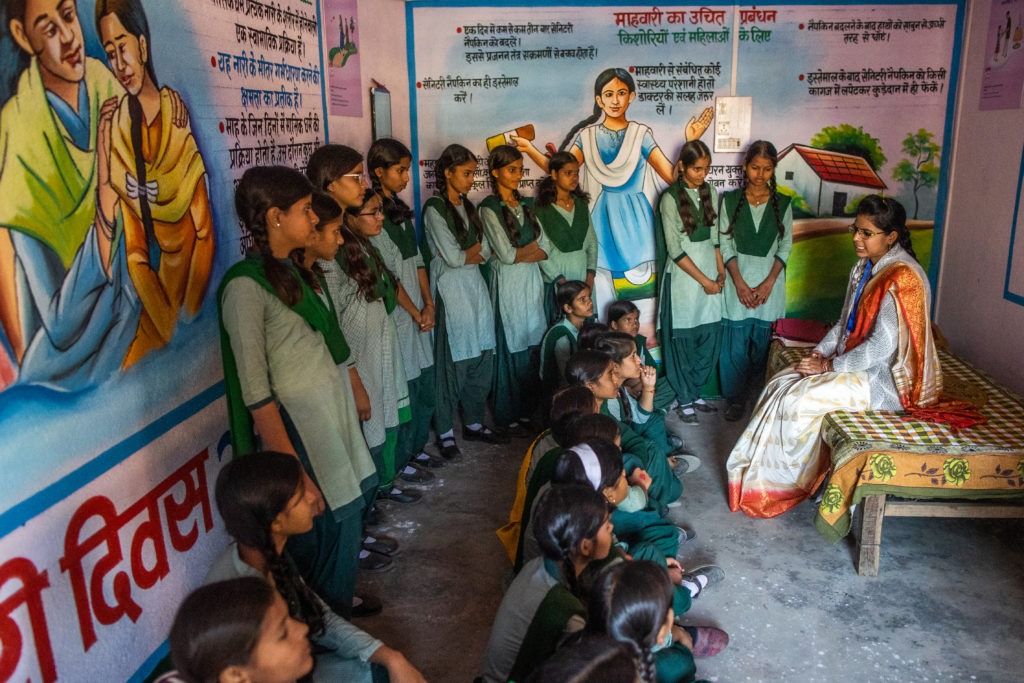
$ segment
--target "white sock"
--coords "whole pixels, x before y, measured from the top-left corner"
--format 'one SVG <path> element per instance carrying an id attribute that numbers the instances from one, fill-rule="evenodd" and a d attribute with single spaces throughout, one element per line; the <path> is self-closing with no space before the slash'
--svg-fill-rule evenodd
<path id="1" fill-rule="evenodd" d="M 707 405 L 706 401 L 701 398 L 697 398 L 693 403 L 700 405 Z"/>
<path id="2" fill-rule="evenodd" d="M 370 556 L 370 551 L 363 549 L 362 549 L 359 554 L 359 559 L 365 559 Z"/>
<path id="3" fill-rule="evenodd" d="M 707 586 L 707 577 L 699 575 L 694 577 L 697 582 L 689 581 L 685 579 L 681 580 L 681 585 L 687 588 L 691 595 L 691 598 L 696 597 L 700 590 Z"/>
<path id="4" fill-rule="evenodd" d="M 480 423 L 474 423 L 467 425 L 466 428 L 472 431 L 478 431 L 482 429 L 482 424 Z"/>
<path id="5" fill-rule="evenodd" d="M 446 432 L 440 435 L 439 438 L 442 441 L 452 439 L 450 440 L 454 440 L 454 431 L 455 430 L 451 429 Z"/>
<path id="6" fill-rule="evenodd" d="M 402 473 L 412 475 L 410 474 L 414 474 L 418 471 L 413 467 L 408 465 L 403 469 Z"/>

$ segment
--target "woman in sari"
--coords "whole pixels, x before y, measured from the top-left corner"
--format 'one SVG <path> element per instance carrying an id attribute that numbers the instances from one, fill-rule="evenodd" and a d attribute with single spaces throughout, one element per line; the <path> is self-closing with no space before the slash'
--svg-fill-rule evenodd
<path id="1" fill-rule="evenodd" d="M 835 325 L 807 358 L 775 375 L 762 392 L 751 419 L 727 460 L 730 510 L 741 510 L 751 517 L 774 517 L 793 507 L 811 495 L 821 483 L 828 469 L 827 459 L 822 456 L 818 435 L 823 417 L 831 411 L 909 411 L 934 403 L 941 393 L 942 381 L 930 324 L 931 291 L 925 271 L 918 264 L 911 245 L 904 208 L 894 200 L 873 195 L 863 198 L 850 228 L 858 261 L 853 268 L 839 323 Z"/>

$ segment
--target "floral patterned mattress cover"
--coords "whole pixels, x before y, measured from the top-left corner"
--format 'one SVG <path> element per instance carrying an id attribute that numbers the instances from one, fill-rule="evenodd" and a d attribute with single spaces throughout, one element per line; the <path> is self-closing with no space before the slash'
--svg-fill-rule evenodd
<path id="1" fill-rule="evenodd" d="M 833 542 L 846 535 L 851 528 L 851 507 L 867 495 L 884 494 L 913 499 L 979 499 L 1024 498 L 1024 401 L 949 351 L 939 350 L 944 377 L 984 395 L 984 402 L 979 409 L 988 421 L 955 433 L 945 424 L 903 420 L 899 413 L 838 411 L 828 414 L 823 421 L 821 437 L 832 451 L 832 465 L 815 522 L 820 533 Z M 769 365 L 772 373 L 795 362 L 810 349 L 773 346 Z"/>

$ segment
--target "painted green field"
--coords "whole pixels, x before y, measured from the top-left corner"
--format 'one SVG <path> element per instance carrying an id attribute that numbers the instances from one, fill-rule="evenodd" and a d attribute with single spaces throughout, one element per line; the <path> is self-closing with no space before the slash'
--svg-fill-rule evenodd
<path id="1" fill-rule="evenodd" d="M 833 322 L 839 318 L 850 269 L 856 260 L 850 236 L 844 232 L 840 234 L 825 235 L 800 241 L 795 244 L 787 267 L 787 316 L 818 320 L 824 322 Z M 912 242 L 919 261 L 927 268 L 930 261 L 933 229 L 911 230 Z"/>

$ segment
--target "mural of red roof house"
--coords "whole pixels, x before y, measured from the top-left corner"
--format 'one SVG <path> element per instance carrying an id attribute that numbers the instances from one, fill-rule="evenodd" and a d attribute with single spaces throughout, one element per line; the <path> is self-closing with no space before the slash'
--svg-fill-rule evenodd
<path id="1" fill-rule="evenodd" d="M 780 153 L 776 176 L 779 183 L 794 190 L 804 198 L 810 211 L 816 216 L 842 216 L 846 206 L 853 197 L 884 190 L 887 186 L 878 175 L 862 157 L 796 144 L 791 144 Z"/>

